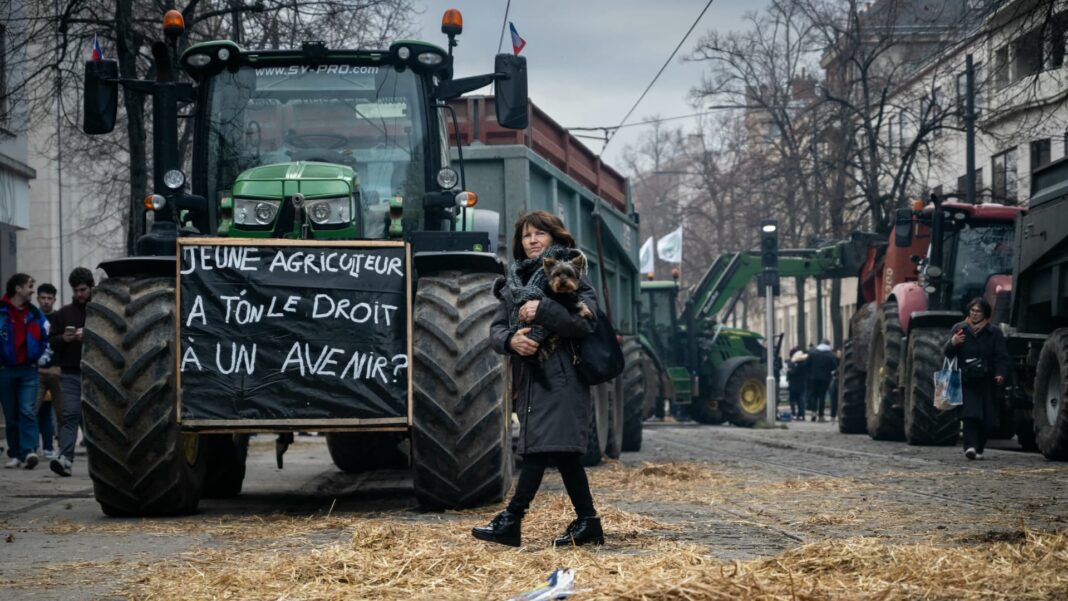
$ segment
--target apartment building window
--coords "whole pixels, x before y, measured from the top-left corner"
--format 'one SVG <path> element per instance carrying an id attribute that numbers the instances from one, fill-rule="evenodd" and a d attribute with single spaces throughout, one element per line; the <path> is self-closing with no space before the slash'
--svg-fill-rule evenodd
<path id="1" fill-rule="evenodd" d="M 0 127 L 6 125 L 8 120 L 7 115 L 7 92 L 6 37 L 6 31 L 4 26 L 0 23 Z"/>
<path id="2" fill-rule="evenodd" d="M 959 199 L 964 200 L 966 195 L 966 174 L 959 177 L 957 181 L 957 194 Z M 983 171 L 981 167 L 976 170 L 976 197 L 983 196 Z"/>
<path id="3" fill-rule="evenodd" d="M 1055 68 L 1059 68 L 1064 65 L 1065 51 L 1066 42 L 1068 42 L 1068 12 L 1063 12 L 1053 16 L 1050 23 L 1047 27 L 1046 43 L 1044 50 L 1046 58 L 1046 67 L 1051 69 Z"/>
<path id="4" fill-rule="evenodd" d="M 887 146 L 889 154 L 893 156 L 895 149 L 895 117 L 892 116 L 888 118 L 887 127 L 888 134 L 887 135 Z"/>
<path id="5" fill-rule="evenodd" d="M 941 125 L 942 113 L 944 105 L 944 94 L 941 87 L 937 87 L 933 91 L 929 99 L 925 97 L 921 102 L 921 107 L 919 119 L 921 124 L 927 124 L 928 128 L 933 127 L 932 136 L 937 137 L 941 135 Z"/>
<path id="6" fill-rule="evenodd" d="M 1017 178 L 1016 149 L 1014 148 L 992 157 L 992 171 L 993 175 L 992 192 L 995 201 L 1015 201 L 1017 197 Z"/>
<path id="7" fill-rule="evenodd" d="M 911 122 L 909 116 L 903 109 L 900 114 L 899 121 L 898 141 L 901 152 L 904 153 L 911 143 L 911 139 L 908 138 L 911 134 Z"/>
<path id="8" fill-rule="evenodd" d="M 1043 41 L 1042 37 L 1043 29 L 1041 27 L 1023 35 L 1019 38 L 1012 42 L 1012 66 L 1011 79 L 1015 81 L 1040 72 L 1043 67 Z"/>
<path id="9" fill-rule="evenodd" d="M 1030 145 L 1030 168 L 1032 172 L 1041 167 L 1051 162 L 1051 139 L 1046 139 L 1033 141 Z"/>
<path id="10" fill-rule="evenodd" d="M 992 77 L 995 88 L 999 89 L 1009 84 L 1009 46 L 1004 46 L 994 51 L 993 59 L 993 70 Z"/>

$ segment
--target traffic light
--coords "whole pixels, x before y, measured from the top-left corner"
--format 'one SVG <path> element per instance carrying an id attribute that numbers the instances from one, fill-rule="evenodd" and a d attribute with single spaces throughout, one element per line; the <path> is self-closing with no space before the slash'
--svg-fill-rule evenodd
<path id="1" fill-rule="evenodd" d="M 763 270 L 758 279 L 758 296 L 762 297 L 766 296 L 767 288 L 771 286 L 773 296 L 780 295 L 778 271 L 778 246 L 777 221 L 773 219 L 766 219 L 761 221 L 760 246 L 761 263 Z"/>
<path id="2" fill-rule="evenodd" d="M 761 259 L 762 267 L 766 270 L 778 268 L 778 246 L 777 221 L 773 219 L 766 219 L 761 221 Z"/>

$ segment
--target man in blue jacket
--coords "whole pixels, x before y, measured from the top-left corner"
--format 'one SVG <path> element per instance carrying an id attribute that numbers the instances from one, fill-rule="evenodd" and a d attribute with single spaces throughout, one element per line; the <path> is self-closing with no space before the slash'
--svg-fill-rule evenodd
<path id="1" fill-rule="evenodd" d="M 38 383 L 37 363 L 48 350 L 49 322 L 43 313 L 29 302 L 34 293 L 35 282 L 28 274 L 17 273 L 6 282 L 6 293 L 0 300 L 0 399 L 5 417 L 9 461 L 4 467 L 32 469 L 40 462 L 36 453 L 38 437 L 36 410 Z"/>

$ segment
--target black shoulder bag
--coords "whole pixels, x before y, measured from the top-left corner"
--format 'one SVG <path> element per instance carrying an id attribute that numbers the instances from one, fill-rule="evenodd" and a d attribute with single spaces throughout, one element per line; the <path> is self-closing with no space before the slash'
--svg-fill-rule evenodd
<path id="1" fill-rule="evenodd" d="M 595 330 L 589 336 L 577 342 L 578 348 L 575 354 L 575 363 L 578 374 L 585 384 L 592 386 L 606 382 L 618 376 L 623 370 L 625 364 L 623 353 L 615 332 L 607 316 L 598 308 L 596 312 Z"/>

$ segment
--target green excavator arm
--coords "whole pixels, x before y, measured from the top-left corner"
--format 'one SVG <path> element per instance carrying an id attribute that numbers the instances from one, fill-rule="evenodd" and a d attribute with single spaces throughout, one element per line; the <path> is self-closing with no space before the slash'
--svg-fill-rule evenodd
<path id="1" fill-rule="evenodd" d="M 747 287 L 750 281 L 763 270 L 759 253 L 755 251 L 743 251 L 732 253 L 724 253 L 715 260 L 695 287 L 687 300 L 683 315 L 701 319 L 715 319 L 722 309 L 732 304 L 739 292 Z M 867 248 L 880 237 L 864 232 L 855 232 L 848 238 L 830 243 L 815 249 L 793 249 L 780 251 L 778 270 L 780 277 L 807 277 L 838 278 L 858 275 L 866 256 Z"/>

